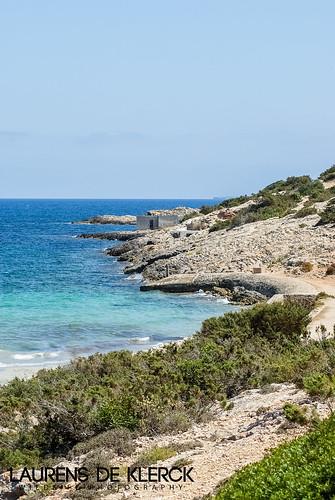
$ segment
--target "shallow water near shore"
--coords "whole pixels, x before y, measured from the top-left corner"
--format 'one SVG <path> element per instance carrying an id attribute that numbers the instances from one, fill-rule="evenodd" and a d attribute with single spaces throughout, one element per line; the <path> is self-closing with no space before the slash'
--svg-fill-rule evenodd
<path id="1" fill-rule="evenodd" d="M 209 202 L 205 200 L 0 200 L 0 383 L 11 375 L 24 373 L 23 368 L 33 370 L 66 362 L 76 356 L 125 348 L 132 350 L 144 349 L 161 343 L 181 339 L 199 329 L 203 320 L 208 317 L 221 315 L 234 307 L 203 294 L 168 295 L 158 292 L 141 293 L 139 289 L 140 275 L 127 276 L 122 273 L 124 264 L 104 255 L 103 248 L 118 243 L 100 240 L 83 240 L 74 238 L 77 234 L 88 232 L 102 232 L 114 230 L 134 229 L 134 227 L 79 225 L 69 224 L 74 220 L 82 219 L 98 214 L 140 214 L 149 209 L 169 208 L 184 205 L 196 207 Z"/>

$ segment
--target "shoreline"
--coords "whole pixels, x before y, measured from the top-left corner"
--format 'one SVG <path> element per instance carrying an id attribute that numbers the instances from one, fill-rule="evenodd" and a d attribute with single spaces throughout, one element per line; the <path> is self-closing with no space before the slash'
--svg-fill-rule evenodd
<path id="1" fill-rule="evenodd" d="M 147 351 L 153 349 L 159 349 L 169 344 L 178 344 L 193 336 L 196 331 L 196 327 L 190 334 L 186 334 L 177 340 L 166 339 L 168 340 L 153 341 L 151 338 L 145 338 L 145 342 L 142 338 L 129 338 L 122 347 L 112 349 L 88 352 L 82 355 L 78 354 L 71 356 L 66 356 L 62 359 L 61 352 L 59 358 L 53 361 L 47 360 L 44 362 L 37 362 L 33 364 L 12 364 L 8 366 L 0 366 L 0 387 L 5 385 L 9 382 L 16 378 L 25 379 L 30 378 L 42 370 L 51 370 L 70 365 L 74 361 L 82 358 L 86 359 L 93 355 L 100 354 L 104 355 L 113 352 L 117 352 L 121 350 L 126 350 L 134 354 L 141 351 Z M 212 294 L 205 294 L 208 299 L 213 301 L 220 302 L 224 305 L 229 305 L 237 308 L 238 304 L 231 304 L 223 298 Z M 196 300 L 198 294 L 194 293 L 187 293 L 184 295 L 189 295 L 192 299 Z M 225 314 L 224 309 L 221 314 Z M 69 354 L 64 351 L 64 355 Z M 30 354 L 34 356 L 35 352 Z M 141 293 L 139 289 L 137 293 Z M 201 327 L 201 321 L 199 328 Z"/>
<path id="2" fill-rule="evenodd" d="M 227 273 L 223 276 L 221 272 L 219 275 L 192 275 L 174 276 L 164 279 L 157 283 L 146 284 L 141 286 L 146 288 L 146 291 L 157 290 L 167 293 L 180 293 L 193 294 L 202 289 L 209 292 L 213 287 L 218 286 L 236 285 L 245 286 L 251 291 L 257 291 L 261 290 L 262 294 L 267 295 L 269 303 L 290 297 L 297 301 L 314 299 L 317 296 L 318 290 L 316 286 L 298 278 L 282 276 L 264 275 L 255 275 L 243 273 Z M 49 370 L 68 365 L 73 361 L 83 356 L 76 356 L 70 359 L 56 361 L 38 365 L 19 365 L 1 368 L 2 372 L 0 376 L 0 387 L 17 377 L 26 379 L 31 377 L 41 370 Z M 168 344 L 178 344 L 193 336 L 194 332 L 178 341 L 169 340 L 158 343 L 149 347 L 144 345 L 142 349 L 133 350 L 126 346 L 123 348 L 134 353 L 140 351 L 146 351 L 152 349 L 158 349 Z M 321 305 L 316 312 L 317 317 L 323 309 Z M 83 357 L 87 358 L 91 355 L 97 354 L 98 352 L 93 353 Z M 218 296 L 212 295 L 213 298 Z"/>
<path id="3" fill-rule="evenodd" d="M 194 293 L 200 290 L 213 293 L 217 296 L 232 298 L 228 295 L 236 288 L 244 290 L 238 302 L 228 301 L 233 304 L 251 305 L 262 300 L 272 301 L 283 300 L 288 297 L 300 302 L 305 300 L 309 301 L 324 289 L 324 279 L 320 279 L 316 287 L 314 277 L 296 276 L 266 269 L 259 274 L 252 273 L 250 267 L 238 272 L 231 270 L 216 272 L 207 270 L 209 255 L 204 259 L 198 273 L 187 262 L 181 274 L 179 267 L 171 269 L 173 274 L 169 275 L 171 263 L 197 253 L 199 248 L 203 251 L 204 241 L 208 246 L 212 236 L 226 239 L 227 231 L 221 231 L 211 234 L 208 229 L 218 215 L 214 212 L 207 215 L 198 215 L 191 219 L 191 224 L 200 219 L 200 230 L 195 230 L 186 237 L 176 237 L 177 232 L 188 227 L 183 221 L 176 226 L 155 231 L 145 230 L 130 230 L 83 234 L 76 236 L 85 239 L 95 238 L 115 241 L 119 243 L 107 249 L 103 252 L 126 264 L 122 273 L 129 276 L 139 272 L 143 279 L 140 290 L 144 292 L 156 290 L 169 293 Z M 0 377 L 0 385 L 5 384 L 16 376 L 27 378 L 42 369 L 47 369 L 65 365 L 77 357 L 39 366 L 12 366 L 2 368 L 3 373 Z M 325 320 L 327 332 L 332 333 L 332 318 L 335 313 L 335 299 L 328 298 L 325 305 L 320 306 L 311 319 L 311 333 L 315 337 L 320 334 L 320 321 Z M 265 221 L 251 223 L 229 232 L 229 238 L 232 233 L 235 239 L 239 239 L 239 230 L 259 233 L 268 223 L 278 223 L 278 218 Z M 102 224 L 115 224 L 111 222 L 106 222 L 106 217 L 119 221 L 117 216 L 99 216 Z M 335 296 L 335 281 L 328 286 Z M 251 302 L 243 302 L 243 297 L 251 294 Z M 72 224 L 88 223 L 85 221 L 79 221 Z M 219 254 L 215 261 L 219 262 Z M 171 342 L 167 341 L 157 345 Z"/>

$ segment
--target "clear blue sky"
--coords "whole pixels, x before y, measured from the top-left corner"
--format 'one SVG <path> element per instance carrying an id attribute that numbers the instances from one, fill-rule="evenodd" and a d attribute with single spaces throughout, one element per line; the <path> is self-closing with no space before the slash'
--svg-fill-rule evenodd
<path id="1" fill-rule="evenodd" d="M 335 162 L 335 42 L 334 31 L 335 3 L 331 0 L 243 0 L 56 0 L 1 0 L 0 6 L 0 197 L 207 197 L 250 192 L 278 178 L 305 173 L 315 175 Z"/>

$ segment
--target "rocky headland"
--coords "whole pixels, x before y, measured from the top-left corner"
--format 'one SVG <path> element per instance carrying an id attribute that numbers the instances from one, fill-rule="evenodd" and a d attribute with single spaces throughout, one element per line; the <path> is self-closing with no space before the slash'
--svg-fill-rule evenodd
<path id="1" fill-rule="evenodd" d="M 175 210 L 184 215 L 177 226 L 157 230 L 129 231 L 110 233 L 84 234 L 79 237 L 125 241 L 106 249 L 106 254 L 126 263 L 124 270 L 125 274 L 142 273 L 143 280 L 141 291 L 160 290 L 168 292 L 193 292 L 201 289 L 225 296 L 233 302 L 249 304 L 268 299 L 275 294 L 307 295 L 319 292 L 321 287 L 313 287 L 312 281 L 327 276 L 331 279 L 335 255 L 335 219 L 331 219 L 335 198 L 333 180 L 322 180 L 322 173 L 319 180 L 313 181 L 307 176 L 293 177 L 266 187 L 255 195 L 227 200 L 214 207 L 204 207 L 199 210 L 179 207 Z M 161 211 L 150 211 L 157 214 Z"/>
<path id="2" fill-rule="evenodd" d="M 318 225 L 320 218 L 319 214 L 308 215 L 302 218 L 297 218 L 292 214 L 279 218 L 273 218 L 246 224 L 238 227 L 210 232 L 210 228 L 220 219 L 221 209 L 207 215 L 195 217 L 192 221 L 192 227 L 197 223 L 206 226 L 198 230 L 189 230 L 190 224 L 182 223 L 174 228 L 146 232 L 130 244 L 105 251 L 112 256 L 116 253 L 129 263 L 125 269 L 125 273 L 142 272 L 145 280 L 156 281 L 169 276 L 185 274 L 241 272 L 252 273 L 254 268 L 261 267 L 263 272 L 281 271 L 291 276 L 301 276 L 307 274 L 319 277 L 324 276 L 328 267 L 335 261 L 335 225 Z"/>

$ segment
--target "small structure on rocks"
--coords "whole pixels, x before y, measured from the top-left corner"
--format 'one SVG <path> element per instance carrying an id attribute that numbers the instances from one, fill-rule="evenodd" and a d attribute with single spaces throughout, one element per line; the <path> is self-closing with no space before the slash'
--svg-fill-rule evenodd
<path id="1" fill-rule="evenodd" d="M 142 215 L 136 217 L 136 224 L 139 229 L 150 229 L 152 230 L 160 228 L 176 226 L 179 222 L 179 217 L 176 215 Z"/>
<path id="2" fill-rule="evenodd" d="M 256 266 L 254 267 L 253 268 L 253 274 L 261 274 L 262 272 L 262 267 L 260 266 Z"/>

